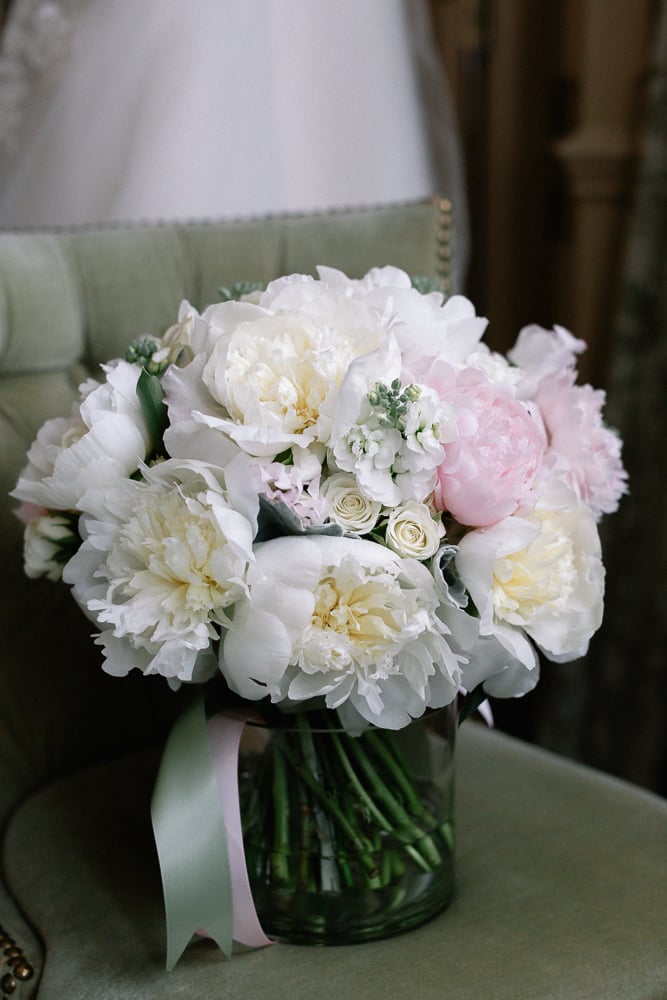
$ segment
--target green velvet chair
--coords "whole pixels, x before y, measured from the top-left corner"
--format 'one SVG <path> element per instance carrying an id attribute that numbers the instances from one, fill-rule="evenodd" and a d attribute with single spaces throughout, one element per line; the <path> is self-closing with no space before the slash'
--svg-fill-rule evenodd
<path id="1" fill-rule="evenodd" d="M 0 894 L 0 999 L 113 1000 L 117 998 L 363 998 L 456 998 L 460 1000 L 593 1000 L 665 1000 L 667 996 L 667 806 L 656 798 L 470 723 L 463 728 L 458 748 L 459 888 L 453 906 L 430 924 L 401 938 L 367 945 L 319 949 L 280 945 L 226 959 L 209 941 L 195 940 L 172 973 L 165 972 L 162 896 L 149 819 L 150 795 L 162 741 L 180 702 L 159 679 L 133 676 L 120 680 L 104 675 L 87 623 L 63 586 L 26 579 L 22 571 L 21 530 L 8 497 L 37 429 L 46 418 L 68 413 L 81 379 L 139 335 L 160 332 L 173 321 L 182 297 L 200 308 L 216 298 L 218 287 L 329 264 L 357 277 L 373 265 L 393 263 L 415 275 L 438 276 L 446 288 L 451 237 L 447 204 L 437 201 L 307 216 L 220 223 L 0 234 L 0 543 L 2 547 L 3 597 L 0 607 L 0 831 L 3 843 Z"/>

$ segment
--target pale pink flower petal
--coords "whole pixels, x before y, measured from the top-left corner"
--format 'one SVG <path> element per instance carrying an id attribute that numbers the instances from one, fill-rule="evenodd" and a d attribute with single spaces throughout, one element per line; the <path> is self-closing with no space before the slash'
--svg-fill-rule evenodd
<path id="1" fill-rule="evenodd" d="M 545 435 L 539 419 L 525 404 L 513 398 L 509 385 L 490 383 L 481 372 L 467 369 L 457 375 L 455 389 L 444 389 L 444 398 L 457 406 L 462 416 L 460 427 L 464 426 L 463 414 L 467 419 L 467 433 L 462 432 L 458 444 L 446 447 L 446 459 L 438 468 L 434 500 L 438 509 L 447 511 L 464 525 L 487 526 L 513 514 L 527 499 L 541 467 L 546 445 Z"/>
<path id="2" fill-rule="evenodd" d="M 603 423 L 602 414 L 605 398 L 604 391 L 594 389 L 589 385 L 573 385 L 569 374 L 543 380 L 535 398 L 540 408 L 548 434 L 551 451 L 556 460 L 556 470 L 581 501 L 588 504 L 597 518 L 616 510 L 621 496 L 627 492 L 627 475 L 621 460 L 622 443 L 620 437 Z"/>

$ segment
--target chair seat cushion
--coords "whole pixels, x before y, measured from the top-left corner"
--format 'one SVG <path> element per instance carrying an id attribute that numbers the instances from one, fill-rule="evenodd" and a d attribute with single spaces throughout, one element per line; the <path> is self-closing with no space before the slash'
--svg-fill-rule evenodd
<path id="1" fill-rule="evenodd" d="M 160 755 L 150 752 L 118 760 L 64 778 L 35 794 L 14 816 L 5 841 L 4 865 L 16 897 L 46 945 L 38 1000 L 106 1000 L 156 998 L 314 998 L 347 996 L 359 1000 L 433 998 L 516 1000 L 663 1000 L 667 995 L 667 802 L 469 722 L 461 731 L 457 750 L 458 892 L 449 909 L 423 927 L 393 939 L 356 946 L 313 948 L 280 944 L 239 954 L 228 962 L 211 942 L 195 938 L 172 973 L 164 971 L 165 939 L 160 878 L 150 825 L 149 802 Z"/>

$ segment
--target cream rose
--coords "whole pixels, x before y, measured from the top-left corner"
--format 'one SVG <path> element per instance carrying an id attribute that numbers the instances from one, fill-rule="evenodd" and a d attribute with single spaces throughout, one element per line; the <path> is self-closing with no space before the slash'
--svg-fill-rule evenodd
<path id="1" fill-rule="evenodd" d="M 322 483 L 321 494 L 329 504 L 329 517 L 347 531 L 361 535 L 369 533 L 375 526 L 382 509 L 382 504 L 367 497 L 361 489 L 354 475 L 346 473 L 336 473 Z"/>
<path id="2" fill-rule="evenodd" d="M 389 516 L 386 532 L 386 544 L 401 557 L 423 560 L 428 559 L 437 552 L 444 533 L 444 527 L 439 519 L 435 520 L 427 504 L 409 501 L 392 510 Z"/>

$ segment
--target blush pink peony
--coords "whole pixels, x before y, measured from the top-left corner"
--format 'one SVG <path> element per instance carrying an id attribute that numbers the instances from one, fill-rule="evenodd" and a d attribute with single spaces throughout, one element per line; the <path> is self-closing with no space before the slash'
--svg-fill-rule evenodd
<path id="1" fill-rule="evenodd" d="M 485 527 L 513 514 L 528 498 L 532 487 L 541 468 L 546 446 L 546 438 L 541 423 L 527 405 L 515 399 L 509 385 L 491 383 L 480 370 L 464 369 L 456 375 L 454 384 L 449 388 L 441 385 L 439 389 L 444 399 L 455 404 L 459 412 L 460 438 L 455 444 L 447 446 L 445 461 L 439 466 L 434 494 L 437 508 L 448 512 L 462 524 L 468 526 Z"/>
<path id="2" fill-rule="evenodd" d="M 534 397 L 540 409 L 548 435 L 551 455 L 555 461 L 555 469 L 580 500 L 588 504 L 598 520 L 604 514 L 616 511 L 621 496 L 627 492 L 627 475 L 621 460 L 621 438 L 603 423 L 602 414 L 606 394 L 588 385 L 573 385 L 574 374 L 568 371 L 558 376 L 543 379 Z"/>

